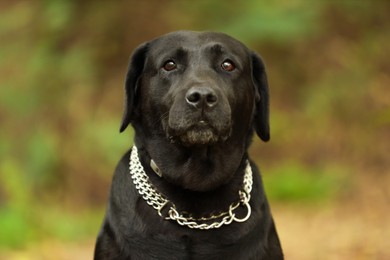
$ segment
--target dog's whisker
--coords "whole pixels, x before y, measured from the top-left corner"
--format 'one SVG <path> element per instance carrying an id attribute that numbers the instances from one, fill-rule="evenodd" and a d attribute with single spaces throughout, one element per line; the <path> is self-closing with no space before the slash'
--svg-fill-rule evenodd
<path id="1" fill-rule="evenodd" d="M 163 123 L 161 122 L 165 122 L 169 115 L 169 112 L 167 112 L 163 113 L 160 117 L 159 116 L 156 120 L 152 121 L 152 126 L 154 127 L 158 127 Z"/>

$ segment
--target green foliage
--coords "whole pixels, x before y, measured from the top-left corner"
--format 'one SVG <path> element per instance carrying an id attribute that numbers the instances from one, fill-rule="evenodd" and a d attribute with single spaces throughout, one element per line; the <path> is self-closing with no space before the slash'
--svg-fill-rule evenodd
<path id="1" fill-rule="evenodd" d="M 5 203 L 0 204 L 0 245 L 17 247 L 34 237 L 34 232 L 30 227 L 31 222 L 29 220 L 27 215 L 31 199 L 29 196 L 31 190 L 28 181 L 23 177 L 25 174 L 18 164 L 10 158 L 6 160 L 2 160 L 0 166 L 0 180 L 1 186 L 8 199 L 8 203 L 4 204 Z"/>
<path id="2" fill-rule="evenodd" d="M 315 33 L 316 25 L 310 22 L 319 14 L 320 10 L 321 2 L 313 2 L 310 8 L 305 8 L 306 4 L 305 1 L 297 1 L 285 2 L 281 4 L 276 2 L 269 2 L 252 0 L 244 2 L 241 6 L 242 10 L 232 19 L 225 19 L 226 23 L 217 25 L 223 31 L 247 42 L 252 42 L 265 39 L 275 41 L 283 41 L 297 39 Z"/>
<path id="3" fill-rule="evenodd" d="M 0 211 L 0 226 L 1 230 L 0 235 L 0 247 L 11 247 L 15 248 L 20 247 L 28 242 L 33 240 L 36 234 L 33 233 L 38 231 L 31 227 L 32 223 L 28 220 L 26 216 L 18 211 L 12 210 L 8 208 L 2 208 Z"/>
<path id="4" fill-rule="evenodd" d="M 195 22 L 198 30 L 213 30 L 222 31 L 249 43 L 265 39 L 277 42 L 296 39 L 307 36 L 316 32 L 316 25 L 310 21 L 316 18 L 323 9 L 326 3 L 321 1 L 313 2 L 310 4 L 310 8 L 307 8 L 307 1 L 286 1 L 278 2 L 249 0 L 251 1 L 232 1 L 229 5 L 221 0 L 213 1 L 194 1 L 190 2 L 174 1 L 175 4 L 183 5 L 183 8 L 187 11 L 185 15 L 193 14 L 189 16 L 196 20 L 200 17 L 207 17 L 207 19 Z"/>
<path id="5" fill-rule="evenodd" d="M 97 153 L 101 156 L 105 163 L 109 163 L 110 165 L 114 165 L 118 161 L 121 154 L 119 153 L 106 153 L 106 151 L 119 151 L 123 152 L 131 147 L 132 144 L 133 130 L 131 127 L 125 132 L 120 136 L 118 135 L 119 129 L 119 124 L 116 120 L 108 119 L 107 120 L 97 121 L 93 121 L 83 126 L 83 129 L 80 129 L 80 134 L 79 138 L 84 140 L 89 143 L 93 144 L 93 146 L 87 147 L 86 153 Z"/>
<path id="6" fill-rule="evenodd" d="M 63 210 L 58 208 L 51 208 L 51 210 L 42 216 L 42 219 L 40 224 L 47 236 L 51 237 L 55 237 L 65 241 L 84 240 L 92 236 L 96 236 L 98 232 L 97 227 L 100 227 L 101 223 L 102 223 L 103 213 L 102 209 L 90 209 L 87 211 L 75 213 L 69 212 L 63 212 Z"/>
<path id="7" fill-rule="evenodd" d="M 0 232 L 0 248 L 20 248 L 32 242 L 37 242 L 46 238 L 54 237 L 63 241 L 72 241 L 72 242 L 84 240 L 97 235 L 97 228 L 101 225 L 103 214 L 101 209 L 98 210 L 90 209 L 84 212 L 72 212 L 59 209 L 54 206 L 50 207 L 40 208 L 36 203 L 35 207 L 30 207 L 26 206 L 22 210 L 10 207 L 3 207 L 0 211 L 0 227 L 2 232 Z"/>
<path id="8" fill-rule="evenodd" d="M 272 200 L 276 200 L 286 202 L 320 202 L 329 201 L 340 192 L 342 188 L 348 186 L 347 176 L 346 172 L 335 168 L 320 169 L 310 168 L 296 162 L 283 162 L 285 163 L 272 169 L 263 175 L 264 184 L 268 198 Z"/>

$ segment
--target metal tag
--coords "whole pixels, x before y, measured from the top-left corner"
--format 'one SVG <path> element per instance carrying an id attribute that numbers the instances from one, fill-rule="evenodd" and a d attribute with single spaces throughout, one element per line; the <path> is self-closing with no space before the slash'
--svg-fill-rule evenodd
<path id="1" fill-rule="evenodd" d="M 153 159 L 151 159 L 150 164 L 151 167 L 156 174 L 160 177 L 162 177 L 162 174 L 160 170 L 156 164 Z"/>

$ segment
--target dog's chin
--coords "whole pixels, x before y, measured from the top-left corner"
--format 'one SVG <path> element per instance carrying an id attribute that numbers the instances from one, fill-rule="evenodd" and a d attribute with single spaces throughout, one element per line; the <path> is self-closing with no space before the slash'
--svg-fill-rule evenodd
<path id="1" fill-rule="evenodd" d="M 207 128 L 209 129 L 191 129 L 179 136 L 180 143 L 181 143 L 186 146 L 201 145 L 211 145 L 217 143 L 220 139 L 218 135 L 213 132 L 212 129 Z"/>
<path id="2" fill-rule="evenodd" d="M 177 141 L 184 146 L 199 146 L 212 145 L 226 141 L 228 137 L 228 134 L 224 134 L 218 133 L 213 128 L 209 127 L 193 127 L 189 129 L 186 129 L 188 130 L 182 132 L 178 135 L 173 137 L 173 141 Z"/>

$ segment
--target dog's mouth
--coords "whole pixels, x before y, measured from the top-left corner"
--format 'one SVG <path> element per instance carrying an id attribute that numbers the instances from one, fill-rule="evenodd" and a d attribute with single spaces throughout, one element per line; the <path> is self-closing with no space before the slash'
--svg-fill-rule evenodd
<path id="1" fill-rule="evenodd" d="M 182 134 L 179 137 L 180 142 L 187 145 L 201 145 L 212 144 L 216 143 L 220 141 L 220 137 L 213 128 L 208 125 L 205 121 L 200 121 L 199 123 L 191 127 L 186 131 Z"/>
<path id="2" fill-rule="evenodd" d="M 230 135 L 230 127 L 227 126 L 223 127 L 216 126 L 209 122 L 205 120 L 199 120 L 199 121 L 185 128 L 177 129 L 170 128 L 168 132 L 168 136 L 172 142 L 178 142 L 184 146 L 205 145 L 210 145 L 226 141 Z"/>

